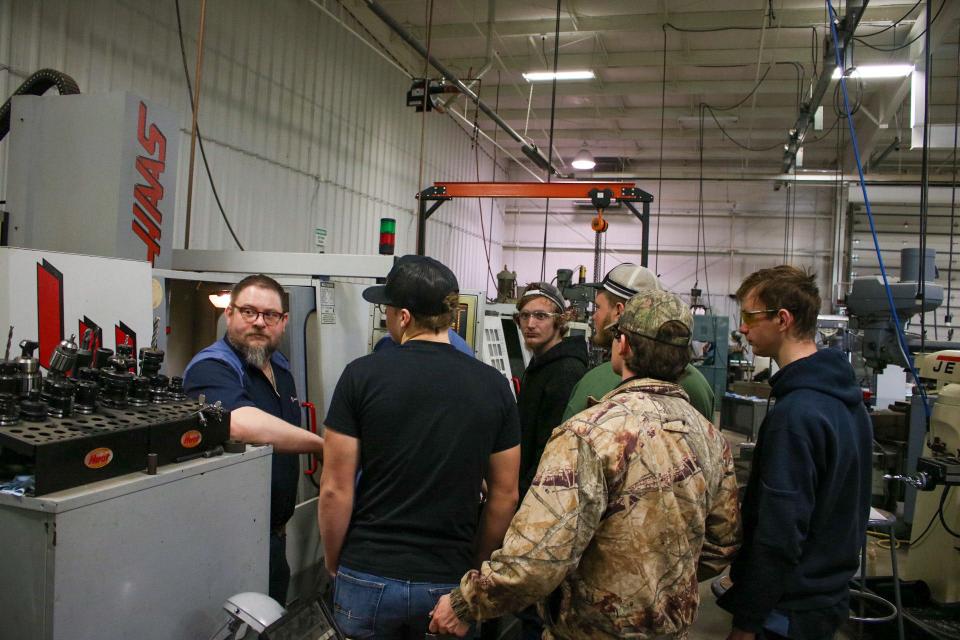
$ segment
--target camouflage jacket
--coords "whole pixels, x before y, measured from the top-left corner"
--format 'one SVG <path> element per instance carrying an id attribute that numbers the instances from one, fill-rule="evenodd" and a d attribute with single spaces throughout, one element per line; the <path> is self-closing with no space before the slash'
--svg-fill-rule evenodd
<path id="1" fill-rule="evenodd" d="M 492 618 L 537 602 L 548 631 L 544 638 L 642 638 L 683 637 L 694 619 L 699 603 L 698 581 L 718 574 L 731 560 L 741 541 L 737 488 L 730 448 L 721 434 L 688 403 L 685 393 L 676 385 L 651 379 L 634 379 L 609 392 L 598 404 L 581 412 L 555 429 L 542 457 L 534 482 L 510 525 L 502 546 L 480 569 L 469 572 L 451 595 L 452 606 L 462 621 Z"/>

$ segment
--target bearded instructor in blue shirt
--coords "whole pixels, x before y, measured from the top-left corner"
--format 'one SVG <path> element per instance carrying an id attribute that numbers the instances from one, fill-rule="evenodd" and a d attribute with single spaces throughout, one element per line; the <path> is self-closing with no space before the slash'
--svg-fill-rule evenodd
<path id="1" fill-rule="evenodd" d="M 288 320 L 284 305 L 284 293 L 280 284 L 266 275 L 251 275 L 238 282 L 230 293 L 230 304 L 224 311 L 227 329 L 223 338 L 200 352 L 191 360 L 184 372 L 184 386 L 188 395 L 195 398 L 204 393 L 207 402 L 220 401 L 230 413 L 230 438 L 248 443 L 272 445 L 274 449 L 271 478 L 269 595 L 281 604 L 285 604 L 290 571 L 286 558 L 285 525 L 294 512 L 299 471 L 298 454 L 322 454 L 324 442 L 322 438 L 301 427 L 301 408 L 288 360 L 277 350 Z"/>

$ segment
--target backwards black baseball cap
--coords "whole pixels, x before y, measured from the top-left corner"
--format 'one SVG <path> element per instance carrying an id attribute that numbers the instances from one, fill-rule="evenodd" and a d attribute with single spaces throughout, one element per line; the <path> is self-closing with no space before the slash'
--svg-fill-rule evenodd
<path id="1" fill-rule="evenodd" d="M 455 274 L 450 269 L 440 262 L 430 257 L 417 255 L 406 255 L 397 259 L 386 278 L 386 284 L 369 287 L 363 291 L 362 297 L 369 302 L 407 309 L 413 314 L 425 316 L 440 315 L 446 311 L 444 303 L 447 296 L 460 290 Z"/>

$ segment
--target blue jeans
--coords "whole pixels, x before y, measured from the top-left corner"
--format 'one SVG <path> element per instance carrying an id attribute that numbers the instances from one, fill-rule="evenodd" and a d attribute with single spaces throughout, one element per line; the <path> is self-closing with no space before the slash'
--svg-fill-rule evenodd
<path id="1" fill-rule="evenodd" d="M 446 583 L 411 582 L 372 575 L 340 566 L 335 580 L 334 603 L 334 618 L 344 635 L 353 639 L 375 638 L 382 639 L 411 639 L 422 640 L 429 627 L 429 615 L 440 597 L 452 591 L 458 584 Z"/>

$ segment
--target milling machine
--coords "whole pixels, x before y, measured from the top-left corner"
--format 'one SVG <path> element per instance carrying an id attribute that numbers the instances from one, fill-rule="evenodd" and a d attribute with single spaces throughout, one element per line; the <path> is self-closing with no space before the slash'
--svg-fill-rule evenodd
<path id="1" fill-rule="evenodd" d="M 918 489 L 910 547 L 904 573 L 908 578 L 924 580 L 930 588 L 933 599 L 940 604 L 960 603 L 960 538 L 955 534 L 960 534 L 960 491 L 954 488 L 960 481 L 960 350 L 949 350 L 928 354 L 920 363 L 919 376 L 937 381 L 937 398 L 934 403 L 921 457 L 917 460 L 917 472 L 909 476 L 895 477 Z"/>

